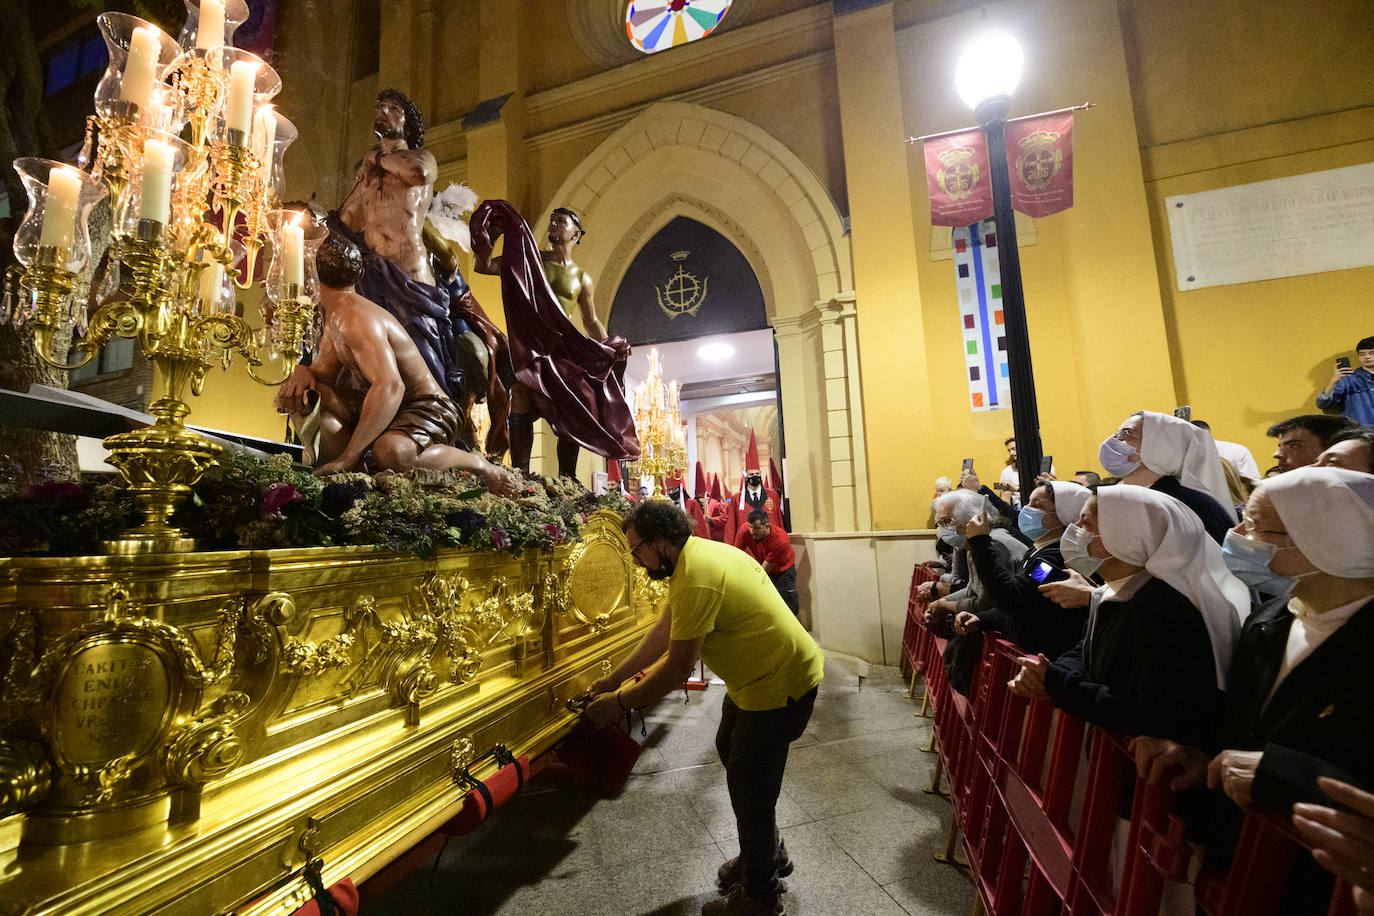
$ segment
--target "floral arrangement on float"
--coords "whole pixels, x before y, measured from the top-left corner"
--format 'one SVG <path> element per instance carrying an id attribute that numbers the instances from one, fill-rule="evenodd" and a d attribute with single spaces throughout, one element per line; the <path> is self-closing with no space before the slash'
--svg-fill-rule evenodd
<path id="1" fill-rule="evenodd" d="M 236 452 L 206 473 L 171 519 L 204 550 L 348 546 L 369 546 L 427 558 L 442 548 L 461 547 L 479 551 L 506 551 L 518 557 L 525 549 L 548 548 L 579 540 L 588 515 L 602 508 L 624 515 L 631 503 L 619 492 L 593 495 L 574 479 L 526 476 L 519 495 L 511 500 L 488 493 L 474 475 L 457 471 L 334 475 L 323 481 L 282 455 L 264 458 Z M 138 510 L 128 489 L 113 481 L 51 479 L 25 487 L 0 481 L 0 556 L 58 555 L 75 556 L 101 553 L 103 544 L 138 522 Z"/>

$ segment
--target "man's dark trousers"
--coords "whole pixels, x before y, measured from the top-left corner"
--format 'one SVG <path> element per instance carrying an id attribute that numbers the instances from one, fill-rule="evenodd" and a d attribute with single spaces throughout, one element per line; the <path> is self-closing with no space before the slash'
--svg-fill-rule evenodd
<path id="1" fill-rule="evenodd" d="M 784 601 L 795 616 L 799 615 L 799 605 L 796 587 L 796 568 L 795 564 L 782 572 L 770 575 L 770 579 Z"/>
<path id="2" fill-rule="evenodd" d="M 746 890 L 755 897 L 765 898 L 779 893 L 777 868 L 778 838 L 775 810 L 781 787 L 790 744 L 802 735 L 812 713 L 818 689 L 814 688 L 799 699 L 789 701 L 785 707 L 762 711 L 740 710 L 727 694 L 723 702 L 721 722 L 716 739 L 717 750 L 726 770 L 727 784 L 738 827 L 741 861 Z"/>

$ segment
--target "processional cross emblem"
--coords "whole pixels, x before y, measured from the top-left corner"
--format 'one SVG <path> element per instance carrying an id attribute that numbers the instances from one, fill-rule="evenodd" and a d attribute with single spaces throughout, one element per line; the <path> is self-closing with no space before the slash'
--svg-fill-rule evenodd
<path id="1" fill-rule="evenodd" d="M 682 315 L 694 316 L 703 303 L 707 293 L 707 283 L 710 277 L 702 277 L 700 281 L 692 274 L 685 271 L 681 263 L 689 255 L 688 251 L 677 251 L 669 256 L 679 264 L 677 271 L 662 287 L 654 287 L 659 306 L 671 320 Z"/>
<path id="2" fill-rule="evenodd" d="M 967 146 L 955 145 L 937 156 L 943 165 L 937 172 L 936 178 L 941 190 L 953 201 L 960 201 L 970 197 L 980 178 L 980 169 L 974 158 L 976 152 Z"/>
<path id="3" fill-rule="evenodd" d="M 1018 141 L 1022 151 L 1015 164 L 1018 175 L 1024 184 L 1032 191 L 1042 191 L 1047 188 L 1062 166 L 1063 153 L 1058 144 L 1061 134 L 1053 131 L 1039 130 Z"/>

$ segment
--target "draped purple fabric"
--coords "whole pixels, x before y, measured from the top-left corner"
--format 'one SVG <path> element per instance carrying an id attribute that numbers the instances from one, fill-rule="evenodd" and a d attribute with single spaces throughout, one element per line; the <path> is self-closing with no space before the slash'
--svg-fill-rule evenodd
<path id="1" fill-rule="evenodd" d="M 480 204 L 469 220 L 474 251 L 488 256 L 497 237 L 505 235 L 500 272 L 508 338 L 517 380 L 531 389 L 541 414 L 560 438 L 570 439 L 594 453 L 613 460 L 632 460 L 640 457 L 640 447 L 624 392 L 623 375 L 629 344 L 616 335 L 601 343 L 588 338 L 570 321 L 546 280 L 536 240 L 518 212 L 505 200 L 488 200 Z"/>

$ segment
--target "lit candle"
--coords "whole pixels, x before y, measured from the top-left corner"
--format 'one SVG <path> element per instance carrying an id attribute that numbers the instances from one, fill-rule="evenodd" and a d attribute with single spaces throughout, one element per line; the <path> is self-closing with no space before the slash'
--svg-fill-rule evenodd
<path id="1" fill-rule="evenodd" d="M 169 222 L 174 151 L 171 145 L 155 139 L 150 139 L 144 142 L 144 159 L 139 218 L 165 224 Z"/>
<path id="2" fill-rule="evenodd" d="M 222 0 L 201 0 L 199 7 L 199 15 L 196 44 L 197 48 L 211 49 L 223 46 L 224 42 L 224 26 L 225 12 Z"/>
<path id="3" fill-rule="evenodd" d="M 283 264 L 284 280 L 286 284 L 296 284 L 303 287 L 304 283 L 303 252 L 303 227 L 294 222 L 285 225 L 282 232 L 283 250 Z"/>
<path id="4" fill-rule="evenodd" d="M 223 267 L 218 261 L 209 260 L 201 271 L 199 286 L 199 297 L 206 313 L 212 313 L 218 311 L 223 297 Z"/>
<path id="5" fill-rule="evenodd" d="M 120 86 L 120 98 L 136 105 L 141 109 L 147 109 L 157 78 L 156 72 L 161 50 L 158 29 L 143 25 L 132 32 L 129 51 Z"/>
<path id="6" fill-rule="evenodd" d="M 59 249 L 69 250 L 73 247 L 75 226 L 83 175 L 76 169 L 64 166 L 51 170 L 40 236 L 40 246 L 52 246 Z"/>
<path id="7" fill-rule="evenodd" d="M 226 125 L 229 130 L 237 130 L 243 132 L 246 141 L 252 118 L 252 107 L 257 65 L 247 61 L 237 61 L 231 65 L 229 94 L 225 111 Z"/>

